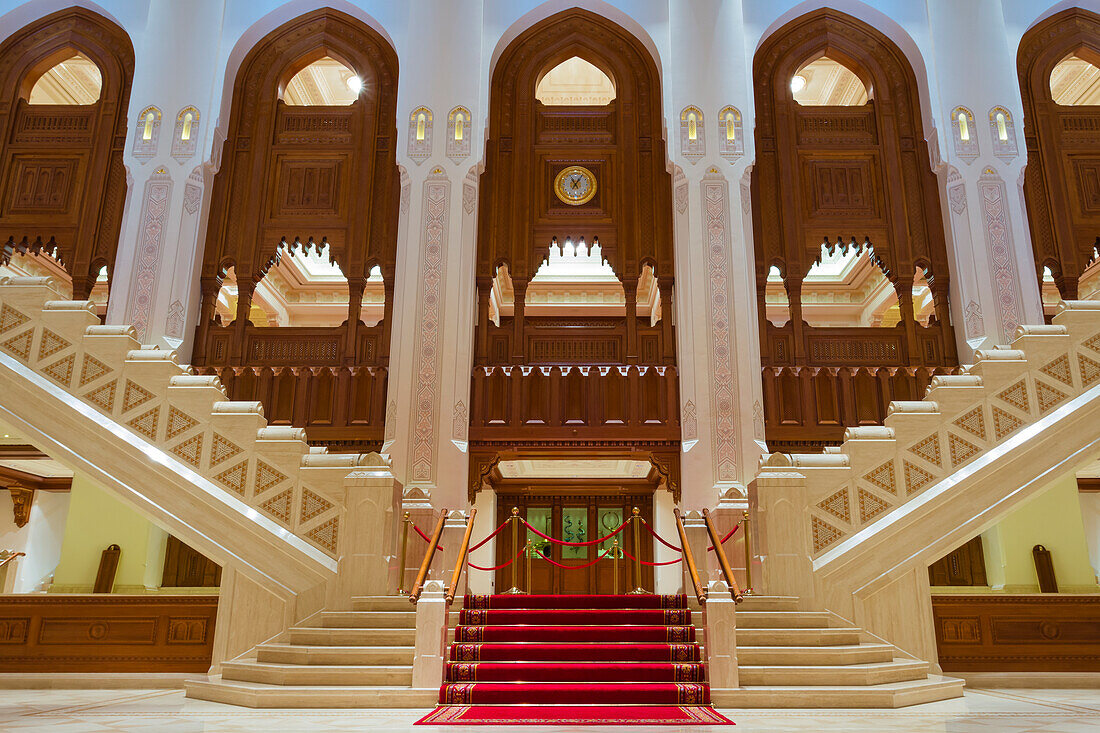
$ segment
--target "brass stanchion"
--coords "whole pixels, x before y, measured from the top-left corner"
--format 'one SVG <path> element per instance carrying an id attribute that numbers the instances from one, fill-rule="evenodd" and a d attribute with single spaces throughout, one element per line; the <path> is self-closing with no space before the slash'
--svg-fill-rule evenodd
<path id="1" fill-rule="evenodd" d="M 613 541 L 611 556 L 613 561 L 613 594 L 617 595 L 619 586 L 619 552 L 618 541 L 616 537 Z"/>
<path id="2" fill-rule="evenodd" d="M 512 523 L 512 538 L 511 551 L 513 555 L 512 568 L 512 587 L 505 592 L 505 594 L 524 594 L 524 591 L 518 587 L 517 568 L 516 560 L 519 559 L 514 555 L 518 554 L 518 546 L 519 512 L 518 507 L 512 507 L 510 520 Z"/>
<path id="3" fill-rule="evenodd" d="M 743 592 L 743 596 L 753 594 L 751 562 L 752 564 L 751 539 L 751 529 L 749 512 L 747 510 L 743 512 L 743 517 L 742 521 L 744 533 L 744 547 L 746 571 L 746 587 Z"/>
<path id="4" fill-rule="evenodd" d="M 399 568 L 399 595 L 408 595 L 404 588 L 406 571 L 406 563 L 407 547 L 410 518 L 410 513 L 405 511 L 403 519 L 403 529 Z"/>
<path id="5" fill-rule="evenodd" d="M 528 539 L 525 546 L 526 568 L 526 577 L 527 593 L 531 594 L 532 590 L 531 561 L 531 541 Z"/>
<path id="6" fill-rule="evenodd" d="M 628 594 L 645 594 L 649 593 L 645 589 L 641 587 L 641 570 L 640 529 L 639 524 L 641 519 L 638 507 L 633 507 L 632 512 L 634 561 L 633 567 L 634 573 L 634 589 Z"/>

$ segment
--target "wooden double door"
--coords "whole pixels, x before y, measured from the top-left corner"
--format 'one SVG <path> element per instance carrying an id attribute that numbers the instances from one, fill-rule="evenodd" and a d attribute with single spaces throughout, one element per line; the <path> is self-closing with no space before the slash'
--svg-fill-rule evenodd
<path id="1" fill-rule="evenodd" d="M 497 538 L 497 565 L 513 557 L 530 541 L 530 549 L 515 560 L 515 583 L 522 591 L 537 594 L 601 594 L 626 593 L 639 585 L 648 592 L 653 590 L 653 568 L 642 565 L 639 579 L 635 577 L 634 564 L 625 554 L 616 562 L 608 552 L 616 538 L 620 548 L 643 560 L 652 561 L 652 538 L 644 527 L 639 527 L 639 546 L 635 547 L 632 523 L 628 523 L 620 533 L 597 544 L 581 546 L 564 546 L 545 539 L 521 524 L 514 545 L 512 528 L 505 528 Z M 513 507 L 538 531 L 553 538 L 570 542 L 590 542 L 608 535 L 630 517 L 635 506 L 646 521 L 652 522 L 652 494 L 525 494 L 498 494 L 498 524 L 510 516 Z M 496 592 L 503 592 L 513 587 L 513 566 L 496 571 Z M 605 553 L 609 554 L 597 561 Z"/>

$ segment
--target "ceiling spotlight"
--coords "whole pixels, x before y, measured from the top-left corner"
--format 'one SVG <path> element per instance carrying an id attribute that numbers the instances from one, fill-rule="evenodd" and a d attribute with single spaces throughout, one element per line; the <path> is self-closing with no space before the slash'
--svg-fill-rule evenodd
<path id="1" fill-rule="evenodd" d="M 806 86 L 807 80 L 803 75 L 796 75 L 792 77 L 790 84 L 791 91 L 796 94 L 803 90 Z"/>
<path id="2" fill-rule="evenodd" d="M 346 82 L 348 87 L 353 93 L 358 94 L 362 89 L 363 83 L 360 77 L 356 76 L 350 76 Z"/>

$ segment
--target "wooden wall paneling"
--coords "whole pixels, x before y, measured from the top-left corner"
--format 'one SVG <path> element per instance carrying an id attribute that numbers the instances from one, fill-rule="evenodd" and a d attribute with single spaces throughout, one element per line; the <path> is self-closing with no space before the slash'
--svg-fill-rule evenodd
<path id="1" fill-rule="evenodd" d="M 996 594 L 962 595 L 932 595 L 932 607 L 940 664 L 945 672 L 1021 671 L 1026 672 L 1099 672 L 1100 666 L 1100 595 L 1056 595 L 1052 594 L 1012 595 Z"/>
<path id="2" fill-rule="evenodd" d="M 0 672 L 37 673 L 84 672 L 205 673 L 210 667 L 218 596 L 124 595 L 50 595 L 8 595 L 0 598 Z"/>
<path id="3" fill-rule="evenodd" d="M 1100 59 L 1100 15 L 1081 8 L 1070 8 L 1044 19 L 1026 32 L 1019 45 L 1017 64 L 1024 113 L 1023 124 L 1028 164 L 1025 171 L 1024 188 L 1037 276 L 1041 277 L 1043 267 L 1049 266 L 1062 298 L 1077 299 L 1079 277 L 1092 260 L 1100 230 L 1100 200 L 1097 185 L 1098 160 L 1095 154 L 1100 128 L 1100 106 L 1062 106 L 1053 101 L 1049 80 L 1054 67 L 1071 52 L 1096 62 Z"/>
<path id="4" fill-rule="evenodd" d="M 112 279 L 127 189 L 122 156 L 127 137 L 126 118 L 134 66 L 134 48 L 125 31 L 110 20 L 88 9 L 73 7 L 50 14 L 13 33 L 0 46 L 0 189 L 4 199 L 0 204 L 0 242 L 5 242 L 5 260 L 15 251 L 34 254 L 57 247 L 62 264 L 73 280 L 74 299 L 87 299 L 101 267 L 107 265 Z M 36 78 L 76 50 L 97 64 L 102 80 L 100 100 L 88 106 L 31 105 L 26 102 Z"/>
<path id="5" fill-rule="evenodd" d="M 169 535 L 166 546 L 161 585 L 165 587 L 220 587 L 221 567 L 175 537 Z"/>
<path id="6" fill-rule="evenodd" d="M 982 542 L 979 535 L 929 566 L 929 581 L 931 586 L 987 586 L 987 580 Z"/>

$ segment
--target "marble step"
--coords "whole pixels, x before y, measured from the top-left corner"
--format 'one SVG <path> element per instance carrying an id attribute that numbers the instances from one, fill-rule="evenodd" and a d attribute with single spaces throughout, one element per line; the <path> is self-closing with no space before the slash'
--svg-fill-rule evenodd
<path id="1" fill-rule="evenodd" d="M 396 686 L 282 686 L 240 681 L 226 680 L 219 676 L 212 676 L 208 681 L 188 681 L 185 686 L 187 697 L 191 698 L 255 708 L 418 708 L 431 709 L 436 704 L 439 694 L 439 687 L 420 689 Z"/>
<path id="2" fill-rule="evenodd" d="M 325 611 L 320 614 L 320 623 L 322 627 L 333 628 L 390 628 L 415 629 L 416 621 L 415 612 L 409 611 L 398 612 L 394 611 Z"/>
<path id="3" fill-rule="evenodd" d="M 352 598 L 352 611 L 408 611 L 415 612 L 415 605 L 410 602 L 407 595 L 398 595 L 394 596 L 357 596 Z"/>
<path id="4" fill-rule="evenodd" d="M 828 646 L 748 646 L 739 644 L 737 651 L 739 665 L 780 666 L 843 665 L 862 664 L 893 661 L 896 650 L 892 645 L 876 643 Z M 738 630 L 740 643 L 742 630 Z"/>
<path id="5" fill-rule="evenodd" d="M 740 664 L 739 669 L 739 680 L 742 685 L 782 686 L 787 685 L 811 686 L 824 685 L 873 685 L 925 679 L 928 673 L 928 663 L 921 661 L 899 659 L 883 662 L 842 665 L 816 665 L 760 666 Z"/>
<path id="6" fill-rule="evenodd" d="M 826 685 L 804 686 L 744 686 L 737 689 L 711 689 L 712 705 L 720 708 L 894 708 L 961 697 L 964 684 L 962 680 L 937 676 L 930 676 L 923 679 L 865 686 Z"/>
<path id="7" fill-rule="evenodd" d="M 295 627 L 288 630 L 288 640 L 291 645 L 341 646 L 412 646 L 415 639 L 415 628 L 373 628 Z"/>
<path id="8" fill-rule="evenodd" d="M 275 664 L 247 660 L 222 663 L 222 678 L 226 680 L 253 682 L 280 686 L 293 685 L 343 685 L 359 686 L 382 685 L 412 685 L 412 665 L 365 666 L 344 664 L 330 665 Z"/>
<path id="9" fill-rule="evenodd" d="M 832 616 L 825 612 L 787 611 L 759 611 L 738 609 L 736 616 L 736 624 L 739 629 L 758 628 L 828 628 Z"/>
<path id="10" fill-rule="evenodd" d="M 408 665 L 412 663 L 414 650 L 414 646 L 336 646 L 270 643 L 257 646 L 257 661 L 280 664 L 321 665 L 343 664 L 354 665 L 385 665 L 389 664 Z"/>
<path id="11" fill-rule="evenodd" d="M 860 630 L 856 628 L 739 628 L 736 633 L 738 645 L 758 647 L 763 646 L 820 646 L 855 645 L 860 643 Z"/>

